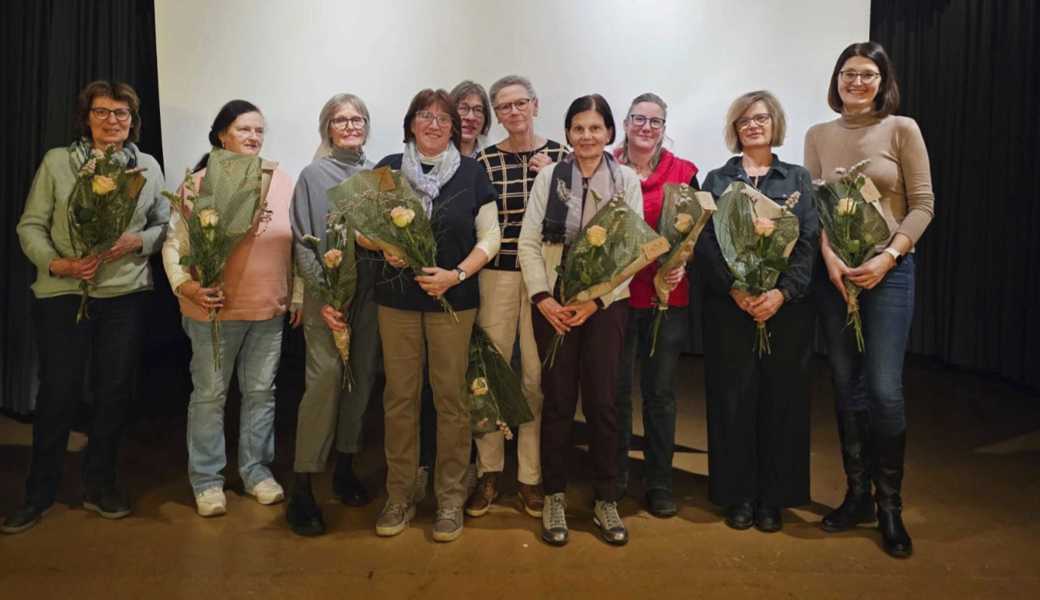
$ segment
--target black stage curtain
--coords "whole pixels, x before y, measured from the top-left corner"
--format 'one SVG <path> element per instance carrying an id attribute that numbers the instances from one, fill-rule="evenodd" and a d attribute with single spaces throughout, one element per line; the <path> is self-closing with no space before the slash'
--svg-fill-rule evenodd
<path id="1" fill-rule="evenodd" d="M 0 178 L 3 201 L 0 206 L 0 340 L 0 407 L 22 413 L 30 412 L 35 394 L 35 349 L 29 315 L 32 296 L 29 287 L 35 277 L 34 269 L 21 252 L 15 230 L 37 165 L 48 148 L 67 145 L 75 138 L 72 115 L 78 91 L 87 83 L 98 78 L 126 81 L 136 88 L 142 102 L 142 127 L 140 148 L 162 162 L 153 1 L 135 0 L 28 0 L 2 3 L 0 22 L 5 46 L 5 118 L 6 132 L 0 156 L 4 176 Z M 159 268 L 156 279 L 163 279 Z"/>
<path id="2" fill-rule="evenodd" d="M 938 1 L 872 0 L 870 36 L 885 46 L 896 66 L 902 93 L 901 113 L 913 117 L 920 125 L 930 154 L 937 214 L 918 246 L 916 304 L 910 350 L 957 367 L 993 374 L 1033 389 L 1040 389 L 1040 313 L 1035 306 L 1040 295 L 1040 196 L 1037 192 L 1038 159 L 1034 152 L 1040 144 L 1040 94 L 1040 6 L 1033 0 L 956 0 Z"/>

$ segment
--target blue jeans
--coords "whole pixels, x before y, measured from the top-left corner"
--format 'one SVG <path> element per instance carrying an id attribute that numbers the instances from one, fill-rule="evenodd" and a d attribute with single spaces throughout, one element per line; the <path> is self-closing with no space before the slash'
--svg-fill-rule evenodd
<path id="1" fill-rule="evenodd" d="M 191 341 L 193 353 L 190 365 L 193 385 L 187 416 L 187 442 L 189 458 L 189 479 L 196 495 L 209 488 L 223 486 L 224 479 L 221 473 L 226 465 L 224 426 L 224 410 L 232 373 L 237 367 L 239 387 L 242 394 L 238 457 L 239 472 L 247 490 L 273 475 L 267 466 L 274 460 L 275 378 L 279 365 L 285 316 L 280 315 L 265 321 L 221 321 L 222 372 L 219 378 L 214 370 L 210 323 L 182 317 L 182 325 Z"/>
<path id="2" fill-rule="evenodd" d="M 619 442 L 619 471 L 623 479 L 627 479 L 629 450 L 632 431 L 632 406 L 633 370 L 638 358 L 640 368 L 640 389 L 643 401 L 644 449 L 645 464 L 644 471 L 647 490 L 662 489 L 670 492 L 672 488 L 672 465 L 676 426 L 675 373 L 679 356 L 685 345 L 689 324 L 687 307 L 672 307 L 664 314 L 654 354 L 650 357 L 653 323 L 657 309 L 630 309 L 629 317 L 619 369 L 617 399 Z"/>
<path id="3" fill-rule="evenodd" d="M 870 414 L 873 431 L 883 435 L 896 435 L 905 431 L 906 425 L 902 378 L 905 353 L 913 314 L 914 296 L 914 255 L 908 254 L 874 289 L 861 291 L 859 299 L 865 349 L 863 353 L 858 352 L 851 326 L 846 327 L 847 311 L 845 302 L 826 276 L 818 274 L 815 289 L 821 323 L 827 343 L 838 411 L 865 411 Z"/>

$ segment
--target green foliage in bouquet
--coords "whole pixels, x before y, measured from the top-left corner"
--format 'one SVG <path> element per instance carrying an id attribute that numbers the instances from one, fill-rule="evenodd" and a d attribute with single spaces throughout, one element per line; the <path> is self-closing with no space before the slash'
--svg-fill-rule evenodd
<path id="1" fill-rule="evenodd" d="M 94 149 L 91 158 L 78 169 L 77 179 L 69 198 L 67 215 L 71 242 L 74 250 L 79 258 L 99 254 L 111 248 L 128 227 L 136 210 L 138 199 L 145 183 L 145 178 L 140 168 L 129 169 L 112 146 L 104 151 Z M 81 301 L 77 316 L 77 323 L 88 317 L 87 308 L 90 282 L 80 281 Z"/>
<path id="2" fill-rule="evenodd" d="M 889 239 L 891 232 L 878 204 L 880 194 L 870 178 L 861 173 L 870 161 L 865 159 L 848 169 L 840 168 L 834 170 L 838 178 L 835 182 L 822 184 L 815 187 L 814 198 L 821 224 L 826 232 L 830 246 L 848 267 L 856 269 L 877 253 L 876 247 Z M 864 351 L 864 341 L 858 299 L 861 289 L 846 278 L 844 282 L 848 297 L 848 324 L 853 327 L 858 350 Z"/>
<path id="3" fill-rule="evenodd" d="M 362 235 L 384 251 L 405 261 L 415 275 L 425 275 L 423 268 L 436 266 L 437 246 L 431 223 L 418 197 L 401 173 L 386 167 L 357 173 L 328 192 L 329 201 L 337 218 L 345 218 Z M 450 304 L 443 296 L 438 299 L 443 309 L 458 323 L 458 318 Z"/>
<path id="4" fill-rule="evenodd" d="M 696 191 L 685 183 L 664 185 L 663 200 L 657 231 L 670 245 L 669 251 L 657 259 L 659 266 L 653 280 L 655 290 L 657 309 L 653 325 L 650 356 L 654 355 L 659 331 L 665 312 L 669 309 L 668 300 L 674 287 L 667 284 L 665 277 L 667 273 L 691 260 L 698 237 L 716 209 L 714 200 L 710 193 Z"/>
<path id="5" fill-rule="evenodd" d="M 467 390 L 471 429 L 477 435 L 495 431 L 502 431 L 507 439 L 512 439 L 512 428 L 533 420 L 533 415 L 523 394 L 519 378 L 480 326 L 474 326 L 469 347 L 469 362 L 467 370 Z"/>
<path id="6" fill-rule="evenodd" d="M 650 227 L 641 216 L 629 208 L 619 193 L 603 205 L 586 225 L 570 247 L 561 265 L 557 266 L 562 305 L 576 305 L 608 294 L 647 265 L 668 251 L 669 243 Z M 544 363 L 550 368 L 564 336 L 557 334 Z M 569 197 L 569 192 L 561 182 L 560 197 Z M 592 191 L 595 202 L 598 207 L 602 199 Z"/>
<path id="7" fill-rule="evenodd" d="M 798 191 L 790 195 L 783 205 L 779 205 L 744 182 L 734 182 L 725 191 L 718 201 L 719 210 L 712 216 L 719 245 L 726 263 L 734 278 L 734 287 L 755 295 L 759 295 L 775 287 L 780 274 L 788 268 L 788 259 L 799 236 L 799 221 L 791 211 L 799 200 Z M 769 335 L 764 322 L 758 322 L 755 346 L 759 355 L 770 352 Z"/>
<path id="8" fill-rule="evenodd" d="M 327 304 L 344 313 L 355 293 L 357 283 L 356 254 L 353 228 L 343 219 L 331 216 L 327 225 L 325 249 L 317 237 L 308 235 L 303 238 L 304 245 L 312 252 L 320 267 L 320 275 L 316 276 L 310 273 L 304 273 L 307 289 L 318 296 L 323 304 Z M 343 365 L 342 385 L 348 389 L 352 386 L 353 380 L 349 362 L 350 336 L 350 322 L 344 331 L 330 331 Z"/>
<path id="9" fill-rule="evenodd" d="M 261 197 L 262 159 L 258 156 L 238 154 L 215 148 L 209 155 L 206 172 L 198 189 L 190 171 L 186 173 L 181 195 L 163 192 L 185 224 L 188 233 L 189 251 L 181 257 L 181 265 L 187 268 L 203 288 L 220 286 L 226 262 L 237 245 L 251 230 L 265 208 Z M 220 324 L 217 309 L 210 309 L 209 316 L 211 327 L 215 369 L 219 372 L 221 368 Z"/>

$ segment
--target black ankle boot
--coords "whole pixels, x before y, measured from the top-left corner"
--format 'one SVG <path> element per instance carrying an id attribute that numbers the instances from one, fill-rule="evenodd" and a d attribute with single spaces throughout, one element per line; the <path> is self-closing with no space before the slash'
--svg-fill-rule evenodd
<path id="1" fill-rule="evenodd" d="M 844 411 L 838 413 L 838 425 L 844 469 L 847 477 L 847 491 L 842 504 L 823 518 L 822 527 L 825 531 L 832 532 L 844 531 L 862 523 L 871 523 L 875 520 L 874 501 L 870 493 L 871 478 L 870 459 L 871 455 L 870 444 L 871 435 L 869 413 L 865 411 Z"/>
<path id="2" fill-rule="evenodd" d="M 321 512 L 312 492 L 310 474 L 302 473 L 297 473 L 294 482 L 293 489 L 287 504 L 286 517 L 292 531 L 298 535 L 309 537 L 325 534 L 325 526 Z"/>
<path id="3" fill-rule="evenodd" d="M 896 435 L 874 435 L 873 442 L 875 447 L 876 465 L 874 472 L 874 481 L 876 489 L 878 526 L 881 533 L 885 551 L 892 556 L 898 558 L 906 558 L 912 555 L 912 541 L 903 523 L 901 516 L 902 507 L 901 486 L 903 477 L 906 436 L 905 431 Z"/>
<path id="4" fill-rule="evenodd" d="M 367 505 L 371 499 L 363 485 L 354 472 L 353 467 L 353 454 L 339 453 L 333 477 L 333 495 L 346 505 L 357 507 Z"/>

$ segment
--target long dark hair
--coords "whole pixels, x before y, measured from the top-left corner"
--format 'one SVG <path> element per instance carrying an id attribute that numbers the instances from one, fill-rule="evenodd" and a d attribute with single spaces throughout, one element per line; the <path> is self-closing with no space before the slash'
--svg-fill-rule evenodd
<path id="1" fill-rule="evenodd" d="M 252 112 L 262 113 L 259 108 L 249 101 L 239 99 L 228 101 L 217 114 L 212 124 L 208 137 L 210 145 L 218 148 L 223 146 L 218 136 L 228 128 L 240 115 Z M 193 172 L 197 172 L 203 169 L 207 166 L 209 154 L 207 151 L 193 168 Z"/>
<path id="2" fill-rule="evenodd" d="M 849 44 L 838 57 L 833 70 L 828 90 L 828 104 L 836 112 L 840 114 L 843 110 L 843 104 L 838 91 L 838 79 L 840 71 L 848 59 L 855 56 L 866 58 L 872 61 L 877 65 L 881 78 L 879 88 L 874 100 L 874 109 L 877 116 L 884 117 L 894 113 L 899 107 L 900 97 L 895 68 L 881 44 L 871 41 Z"/>

